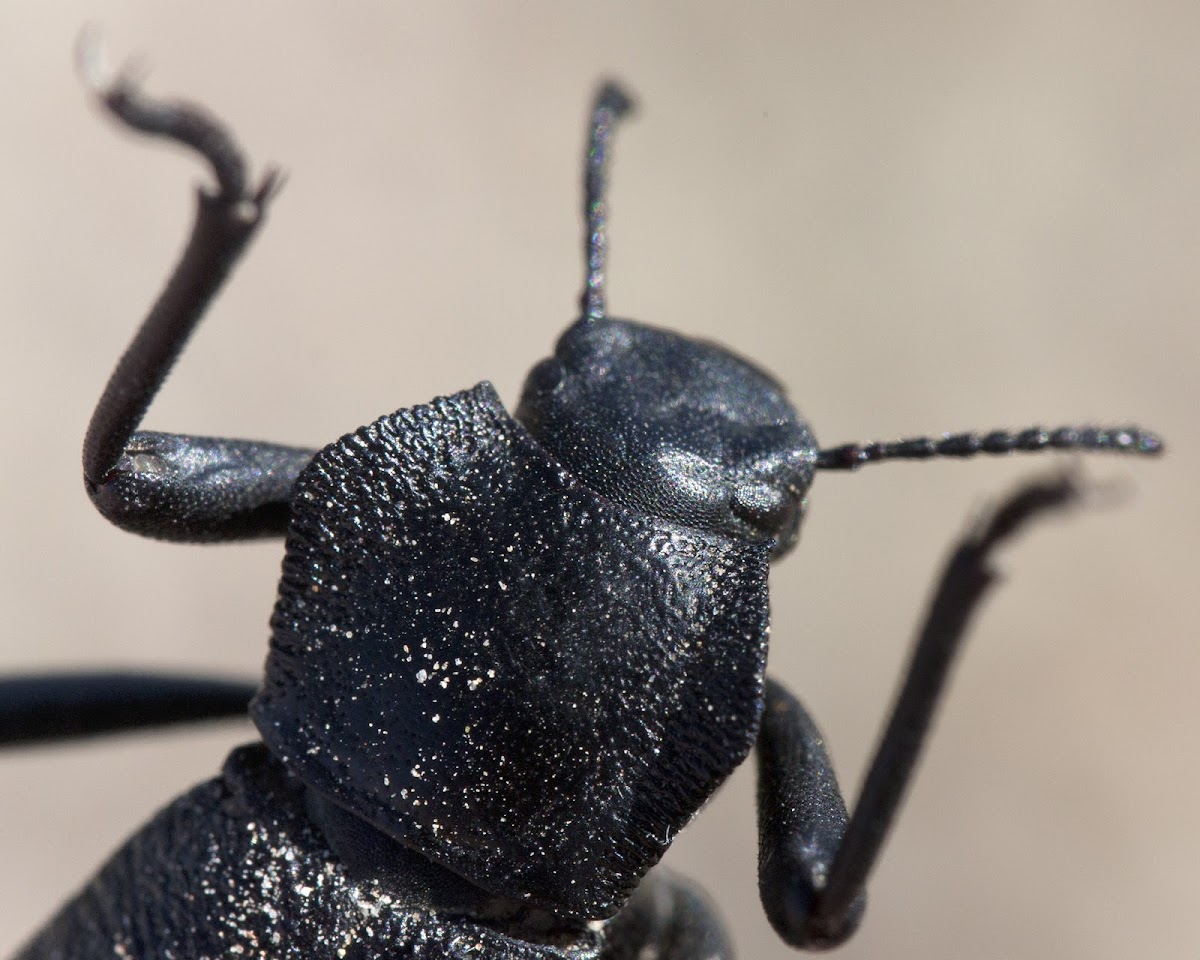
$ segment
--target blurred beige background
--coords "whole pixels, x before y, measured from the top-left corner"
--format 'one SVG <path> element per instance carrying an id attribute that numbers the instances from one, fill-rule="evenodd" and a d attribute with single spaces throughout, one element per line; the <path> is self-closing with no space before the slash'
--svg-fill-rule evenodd
<path id="1" fill-rule="evenodd" d="M 386 411 L 491 378 L 508 401 L 573 313 L 580 277 L 579 178 L 585 107 L 598 77 L 619 76 L 640 96 L 641 111 L 615 142 L 610 303 L 615 312 L 728 342 L 782 376 L 824 443 L 1035 422 L 1140 421 L 1170 438 L 1170 457 L 1158 463 L 1089 459 L 1088 475 L 1120 485 L 1121 502 L 1043 528 L 1005 553 L 1008 576 L 976 630 L 915 789 L 874 879 L 866 925 L 842 956 L 909 958 L 1195 958 L 1200 950 L 1200 781 L 1196 578 L 1200 151 L 1200 7 L 1188 2 L 1127 2 L 675 4 L 36 3 L 12 0 L 0 6 L 0 456 L 3 460 L 0 669 L 139 664 L 255 674 L 264 652 L 279 545 L 185 548 L 138 540 L 106 526 L 84 498 L 78 450 L 92 402 L 184 238 L 200 167 L 176 152 L 122 135 L 87 102 L 72 72 L 71 47 L 83 22 L 102 24 L 113 58 L 144 57 L 151 91 L 196 97 L 230 121 L 256 163 L 282 162 L 291 177 L 267 228 L 151 413 L 147 426 L 322 444 Z M 1054 465 L 1046 459 L 891 467 L 819 478 L 800 550 L 773 574 L 773 669 L 806 699 L 824 726 L 847 788 L 854 791 L 934 570 L 969 513 L 1025 472 Z M 0 759 L 0 956 L 10 951 L 139 823 L 171 796 L 210 773 L 250 728 L 230 726 L 9 754 Z M 705 881 L 731 923 L 743 959 L 786 958 L 757 906 L 752 780 L 747 766 L 678 841 L 668 861 Z"/>

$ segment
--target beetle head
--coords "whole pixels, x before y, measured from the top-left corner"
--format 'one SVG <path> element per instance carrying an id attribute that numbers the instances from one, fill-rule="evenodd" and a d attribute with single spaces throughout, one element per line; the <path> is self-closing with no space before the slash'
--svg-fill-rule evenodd
<path id="1" fill-rule="evenodd" d="M 587 317 L 572 325 L 560 338 L 553 356 L 540 362 L 528 376 L 516 416 L 532 435 L 576 477 L 606 498 L 626 508 L 685 525 L 746 540 L 774 539 L 777 556 L 795 543 L 817 457 L 815 441 L 778 382 L 755 365 L 720 346 L 629 321 Z"/>

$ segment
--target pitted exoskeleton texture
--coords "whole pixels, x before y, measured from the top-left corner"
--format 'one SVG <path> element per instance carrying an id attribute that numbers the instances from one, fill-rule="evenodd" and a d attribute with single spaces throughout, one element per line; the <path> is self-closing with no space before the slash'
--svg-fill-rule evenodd
<path id="1" fill-rule="evenodd" d="M 316 957 L 369 960 L 599 960 L 603 934 L 585 927 L 563 943 L 536 943 L 506 935 L 490 925 L 446 911 L 383 879 L 353 876 L 328 847 L 305 813 L 304 788 L 259 744 L 234 750 L 220 775 L 176 799 L 123 845 L 79 894 L 13 960 L 148 960 L 155 957 L 194 960 L 240 957 L 250 960 L 309 960 Z"/>
<path id="2" fill-rule="evenodd" d="M 619 509 L 572 479 L 505 411 L 489 385 L 382 418 L 322 450 L 298 480 L 264 687 L 252 710 L 264 738 L 289 769 L 325 796 L 485 889 L 576 920 L 611 916 L 699 807 L 748 752 L 757 731 L 766 654 L 768 543 L 744 543 Z"/>

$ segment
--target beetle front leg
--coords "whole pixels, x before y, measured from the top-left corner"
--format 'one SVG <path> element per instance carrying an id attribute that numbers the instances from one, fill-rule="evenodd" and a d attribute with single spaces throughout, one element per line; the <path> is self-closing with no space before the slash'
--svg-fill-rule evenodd
<path id="1" fill-rule="evenodd" d="M 759 739 L 760 891 L 768 918 L 785 942 L 797 947 L 827 948 L 846 940 L 858 926 L 865 904 L 865 886 L 905 794 L 969 622 L 995 577 L 989 563 L 994 548 L 1040 515 L 1067 506 L 1079 497 L 1079 490 L 1068 474 L 1028 483 L 1000 503 L 988 522 L 965 536 L 952 555 L 938 585 L 861 794 L 849 819 L 820 733 L 800 704 L 775 682 L 768 681 L 764 717 Z"/>
<path id="2" fill-rule="evenodd" d="M 110 79 L 99 66 L 100 51 L 94 38 L 85 37 L 80 46 L 81 69 L 87 82 L 110 113 L 129 128 L 186 145 L 210 163 L 218 183 L 217 192 L 199 191 L 197 212 L 187 246 L 163 290 L 116 367 L 96 407 L 83 444 L 84 483 L 93 502 L 106 517 L 123 528 L 146 535 L 175 540 L 222 540 L 282 534 L 286 528 L 291 485 L 314 451 L 268 443 L 136 431 L 151 402 L 203 314 L 263 220 L 268 205 L 280 182 L 277 172 L 269 172 L 257 186 L 248 186 L 244 159 L 228 131 L 217 120 L 193 105 L 152 100 L 125 74 Z"/>

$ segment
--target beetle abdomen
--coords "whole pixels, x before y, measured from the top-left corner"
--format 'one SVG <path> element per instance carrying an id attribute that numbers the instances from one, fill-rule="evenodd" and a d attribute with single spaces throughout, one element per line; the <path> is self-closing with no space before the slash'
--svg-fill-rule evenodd
<path id="1" fill-rule="evenodd" d="M 562 948 L 515 940 L 481 924 L 409 903 L 384 882 L 350 877 L 304 814 L 303 788 L 260 744 L 236 749 L 226 762 L 222 776 L 201 784 L 176 800 L 131 838 L 86 887 L 14 960 L 103 960 L 175 957 L 184 960 L 231 957 L 307 960 L 314 957 L 341 957 L 347 960 L 443 960 L 491 957 L 512 960 L 596 960 L 599 935 L 582 930 L 578 942 Z"/>

